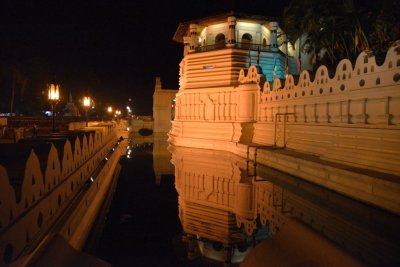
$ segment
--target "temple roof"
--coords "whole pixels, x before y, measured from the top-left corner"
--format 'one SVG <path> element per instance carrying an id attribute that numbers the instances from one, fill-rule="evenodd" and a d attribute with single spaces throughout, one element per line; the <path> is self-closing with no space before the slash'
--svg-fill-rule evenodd
<path id="1" fill-rule="evenodd" d="M 189 29 L 189 24 L 198 24 L 204 27 L 213 24 L 221 22 L 226 22 L 228 16 L 233 16 L 238 19 L 243 20 L 248 20 L 254 22 L 263 23 L 267 23 L 272 21 L 276 21 L 279 19 L 275 17 L 267 17 L 267 16 L 251 14 L 232 11 L 229 12 L 220 14 L 192 20 L 191 21 L 183 22 L 179 23 L 179 25 L 173 37 L 173 40 L 180 43 L 183 43 L 183 38 L 187 33 Z"/>

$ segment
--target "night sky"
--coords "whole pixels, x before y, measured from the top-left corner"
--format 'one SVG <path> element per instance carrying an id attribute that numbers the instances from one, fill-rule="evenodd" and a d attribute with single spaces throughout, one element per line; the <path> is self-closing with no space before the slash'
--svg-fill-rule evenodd
<path id="1" fill-rule="evenodd" d="M 42 79 L 44 84 L 46 79 L 56 79 L 61 85 L 64 100 L 71 92 L 75 101 L 88 94 L 92 96 L 99 106 L 114 105 L 124 105 L 129 97 L 133 99 L 135 114 L 152 114 L 152 98 L 155 76 L 161 76 L 164 89 L 178 89 L 179 63 L 182 57 L 183 46 L 171 40 L 179 23 L 199 18 L 235 10 L 263 15 L 281 17 L 285 1 L 270 1 L 250 0 L 241 2 L 229 0 L 177 1 L 153 0 L 143 1 L 108 1 L 104 0 L 90 1 L 19 1 L 0 1 L 0 67 L 6 63 L 15 62 L 26 67 L 26 72 L 39 73 L 34 79 Z M 41 90 L 32 85 L 28 82 L 27 90 Z M 4 85 L 0 90 L 7 90 Z"/>

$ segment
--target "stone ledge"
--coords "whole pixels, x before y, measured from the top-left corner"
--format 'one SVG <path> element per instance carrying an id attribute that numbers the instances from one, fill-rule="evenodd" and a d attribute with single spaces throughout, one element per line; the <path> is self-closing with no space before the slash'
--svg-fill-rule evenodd
<path id="1" fill-rule="evenodd" d="M 400 176 L 351 166 L 340 163 L 325 160 L 313 155 L 297 152 L 292 150 L 268 148 L 259 148 L 257 152 L 257 163 L 262 164 L 293 175 L 337 192 L 384 209 L 396 214 L 400 214 L 400 180 Z"/>

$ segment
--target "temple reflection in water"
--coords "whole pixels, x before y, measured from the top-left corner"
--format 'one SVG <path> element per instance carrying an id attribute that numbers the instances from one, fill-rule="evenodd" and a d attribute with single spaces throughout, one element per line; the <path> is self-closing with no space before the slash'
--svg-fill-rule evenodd
<path id="1" fill-rule="evenodd" d="M 259 260 L 257 251 L 250 253 L 254 246 L 264 239 L 265 245 L 272 244 L 279 245 L 285 252 L 277 250 L 267 255 L 263 254 L 265 260 L 291 262 L 287 259 L 279 259 L 285 255 L 295 255 L 291 263 L 306 262 L 313 258 L 318 262 L 318 252 L 332 263 L 347 262 L 355 266 L 360 262 L 376 266 L 391 265 L 399 261 L 398 255 L 400 235 L 396 229 L 399 224 L 399 218 L 343 196 L 267 167 L 258 165 L 256 177 L 254 167 L 243 158 L 221 151 L 169 146 L 175 168 L 175 183 L 179 198 L 179 214 L 188 248 L 188 258 L 200 255 L 229 264 L 241 262 L 248 253 L 247 264 Z M 307 248 L 303 255 L 296 255 L 291 244 L 297 244 L 296 251 L 301 251 L 303 246 Z M 271 241 L 267 238 L 272 236 Z"/>
<path id="2" fill-rule="evenodd" d="M 236 263 L 241 262 L 255 244 L 268 237 L 270 232 L 278 228 L 281 220 L 278 212 L 267 229 L 266 218 L 264 216 L 258 230 L 256 224 L 256 210 L 252 197 L 254 193 L 252 183 L 246 176 L 246 163 L 235 156 L 218 151 L 171 147 L 172 156 L 175 167 L 175 181 L 176 189 L 179 195 L 179 216 L 185 232 L 189 248 L 189 257 L 193 257 L 197 251 L 206 257 L 228 263 Z"/>
<path id="3" fill-rule="evenodd" d="M 297 266 L 399 266 L 400 235 L 397 230 L 400 220 L 398 216 L 373 207 L 260 164 L 255 167 L 252 162 L 247 162 L 245 158 L 223 151 L 169 146 L 164 137 L 136 137 L 130 148 L 129 158 L 122 162 L 122 172 L 96 255 L 116 266 Z"/>

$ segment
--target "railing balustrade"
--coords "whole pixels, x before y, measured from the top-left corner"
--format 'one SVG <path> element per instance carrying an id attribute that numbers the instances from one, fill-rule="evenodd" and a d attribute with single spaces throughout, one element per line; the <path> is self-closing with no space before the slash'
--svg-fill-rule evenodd
<path id="1" fill-rule="evenodd" d="M 195 49 L 195 52 L 206 52 L 224 49 L 229 48 L 233 48 L 240 49 L 256 51 L 265 51 L 263 52 L 271 51 L 271 45 L 264 45 L 260 44 L 246 43 L 237 42 L 232 45 L 234 46 L 227 47 L 227 43 L 223 44 L 214 44 L 210 45 L 200 46 Z"/>

